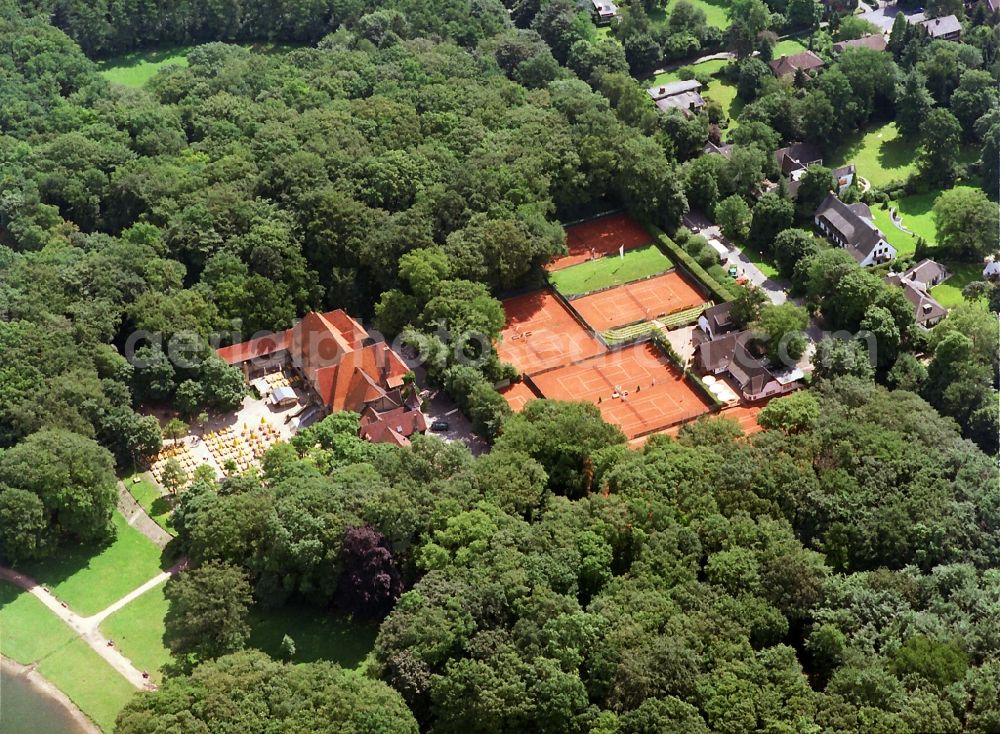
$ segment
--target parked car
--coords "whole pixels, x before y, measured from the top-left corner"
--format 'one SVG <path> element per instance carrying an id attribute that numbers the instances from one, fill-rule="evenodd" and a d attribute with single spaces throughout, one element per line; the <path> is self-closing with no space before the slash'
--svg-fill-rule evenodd
<path id="1" fill-rule="evenodd" d="M 437 420 L 432 422 L 430 428 L 432 431 L 441 432 L 448 431 L 450 426 L 449 422 L 442 420 Z"/>
<path id="2" fill-rule="evenodd" d="M 738 274 L 738 266 L 734 264 L 729 267 L 728 272 L 729 277 L 736 278 Z"/>

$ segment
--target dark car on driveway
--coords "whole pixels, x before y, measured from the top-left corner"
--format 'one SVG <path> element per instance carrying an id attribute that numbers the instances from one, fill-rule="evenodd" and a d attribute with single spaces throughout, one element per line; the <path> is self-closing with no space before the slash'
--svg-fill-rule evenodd
<path id="1" fill-rule="evenodd" d="M 448 422 L 443 420 L 437 420 L 432 422 L 430 428 L 432 431 L 441 432 L 448 431 L 450 426 Z"/>

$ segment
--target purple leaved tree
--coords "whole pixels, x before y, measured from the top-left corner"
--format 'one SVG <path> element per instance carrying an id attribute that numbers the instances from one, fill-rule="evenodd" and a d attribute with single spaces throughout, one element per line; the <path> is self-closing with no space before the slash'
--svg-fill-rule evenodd
<path id="1" fill-rule="evenodd" d="M 402 592 L 402 581 L 390 548 L 381 532 L 368 525 L 361 527 L 346 528 L 341 555 L 342 572 L 338 584 L 335 600 L 338 607 L 344 611 L 364 618 L 381 620 L 387 615 Z"/>

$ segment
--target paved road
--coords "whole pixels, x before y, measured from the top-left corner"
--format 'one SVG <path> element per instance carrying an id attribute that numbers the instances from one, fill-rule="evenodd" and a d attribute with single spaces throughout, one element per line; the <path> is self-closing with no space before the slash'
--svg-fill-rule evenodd
<path id="1" fill-rule="evenodd" d="M 82 617 L 69 609 L 65 603 L 61 602 L 49 591 L 32 578 L 6 567 L 0 566 L 0 578 L 15 584 L 37 598 L 51 611 L 76 632 L 79 637 L 132 685 L 139 690 L 155 690 L 156 686 L 148 679 L 117 648 L 108 645 L 108 641 L 100 634 L 99 625 L 104 619 L 142 594 L 163 583 L 172 575 L 186 566 L 186 560 L 183 560 L 169 570 L 158 575 L 100 612 L 89 617 Z"/>

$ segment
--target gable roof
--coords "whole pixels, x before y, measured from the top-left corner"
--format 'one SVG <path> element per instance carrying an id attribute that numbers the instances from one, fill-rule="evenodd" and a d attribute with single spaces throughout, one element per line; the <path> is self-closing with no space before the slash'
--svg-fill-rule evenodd
<path id="1" fill-rule="evenodd" d="M 846 242 L 848 251 L 859 262 L 864 261 L 885 238 L 879 229 L 874 225 L 870 209 L 863 203 L 848 205 L 843 202 L 834 194 L 830 193 L 819 206 L 815 214 L 816 220 L 822 220 Z"/>
<path id="2" fill-rule="evenodd" d="M 703 85 L 695 79 L 690 79 L 661 84 L 648 88 L 647 92 L 654 100 L 658 100 L 688 92 L 699 91 Z"/>
<path id="3" fill-rule="evenodd" d="M 361 414 L 361 437 L 373 443 L 392 443 L 398 445 L 409 445 L 409 437 L 416 433 L 422 433 L 427 430 L 426 418 L 420 411 L 408 409 L 401 407 L 380 413 L 371 407 L 367 407 Z"/>
<path id="4" fill-rule="evenodd" d="M 797 54 L 786 56 L 782 56 L 769 62 L 769 66 L 776 77 L 781 78 L 795 74 L 798 69 L 808 72 L 822 67 L 826 64 L 821 58 L 811 51 L 806 50 Z"/>
<path id="5" fill-rule="evenodd" d="M 401 386 L 408 369 L 399 356 L 387 344 L 373 340 L 357 322 L 341 309 L 324 313 L 309 312 L 291 328 L 279 334 L 271 335 L 217 350 L 217 354 L 232 366 L 255 359 L 267 357 L 286 350 L 292 361 L 303 373 L 326 407 L 336 411 L 345 410 L 360 411 L 370 402 L 386 399 L 394 402 L 388 393 Z"/>
<path id="6" fill-rule="evenodd" d="M 945 16 L 923 20 L 918 23 L 926 29 L 929 35 L 933 38 L 938 38 L 954 34 L 961 33 L 961 24 L 958 18 L 953 14 Z"/>
<path id="7" fill-rule="evenodd" d="M 902 288 L 905 296 L 914 308 L 915 321 L 920 325 L 925 326 L 932 321 L 936 323 L 949 312 L 935 300 L 924 288 L 922 284 L 905 277 L 905 274 L 892 273 L 884 278 L 888 283 Z"/>
<path id="8" fill-rule="evenodd" d="M 810 164 L 816 162 L 822 162 L 822 153 L 819 148 L 808 143 L 798 142 L 777 150 L 774 155 L 779 168 L 784 176 L 788 176 L 794 172 L 805 168 Z"/>
<path id="9" fill-rule="evenodd" d="M 836 43 L 833 46 L 833 50 L 839 54 L 848 48 L 861 47 L 869 48 L 878 51 L 884 51 L 887 47 L 887 42 L 883 35 L 879 34 L 869 34 L 857 39 L 853 39 Z"/>
<path id="10" fill-rule="evenodd" d="M 726 371 L 736 382 L 742 391 L 748 395 L 758 395 L 770 381 L 777 379 L 768 367 L 765 360 L 753 356 L 746 347 L 752 338 L 752 332 L 747 330 L 727 334 L 711 341 L 702 342 L 698 347 L 699 359 L 704 368 L 712 372 Z"/>
<path id="11" fill-rule="evenodd" d="M 902 273 L 903 277 L 925 286 L 929 284 L 936 284 L 950 276 L 950 274 L 945 267 L 933 260 L 929 259 L 925 259 L 914 265 L 913 265 Z"/>
<path id="12" fill-rule="evenodd" d="M 702 315 L 706 318 L 712 331 L 713 335 L 719 335 L 730 329 L 732 326 L 731 316 L 732 302 L 725 302 L 712 306 L 704 311 Z"/>
<path id="13" fill-rule="evenodd" d="M 708 154 L 715 154 L 720 155 L 727 159 L 731 158 L 733 149 L 733 144 L 727 144 L 717 145 L 708 140 L 703 148 L 703 153 Z"/>

